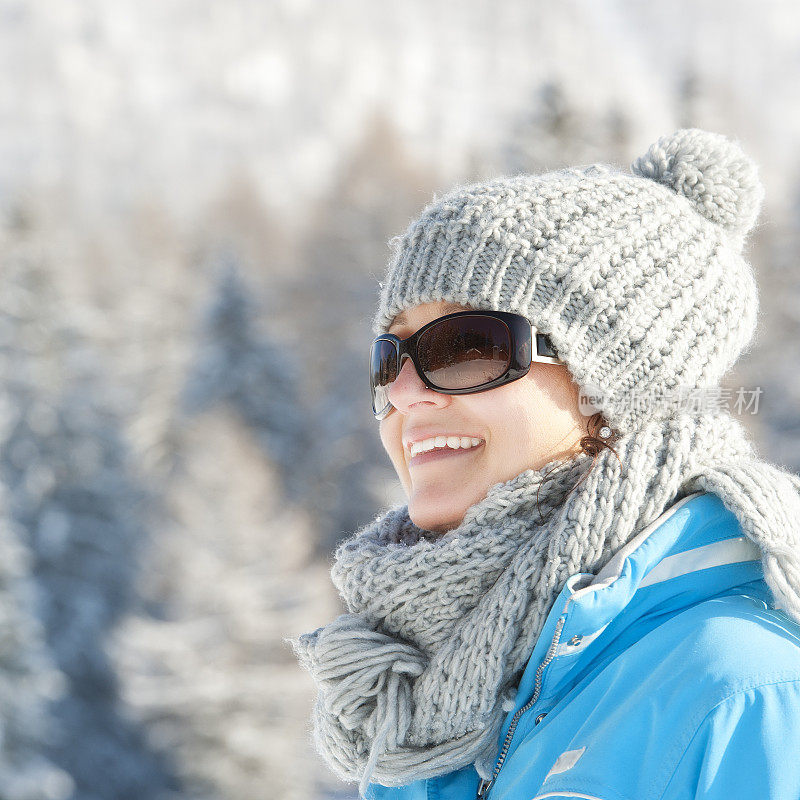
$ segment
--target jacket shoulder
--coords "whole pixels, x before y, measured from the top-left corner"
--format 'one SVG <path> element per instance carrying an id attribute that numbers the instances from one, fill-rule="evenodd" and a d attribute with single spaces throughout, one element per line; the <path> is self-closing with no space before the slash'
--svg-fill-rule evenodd
<path id="1" fill-rule="evenodd" d="M 543 784 L 540 777 L 529 787 L 548 797 L 575 796 L 614 800 L 641 798 L 717 797 L 709 791 L 714 772 L 725 773 L 729 798 L 743 796 L 730 789 L 737 782 L 737 770 L 747 768 L 748 758 L 735 758 L 736 747 L 727 748 L 740 725 L 748 728 L 749 736 L 740 731 L 738 748 L 772 749 L 759 757 L 778 763 L 787 753 L 787 745 L 778 741 L 785 730 L 789 747 L 800 751 L 800 627 L 782 612 L 770 608 L 757 597 L 734 594 L 702 601 L 678 614 L 668 614 L 663 622 L 589 676 L 535 728 L 515 759 L 520 766 L 542 748 L 546 736 L 559 744 L 548 756 L 555 766 L 565 753 L 581 753 L 574 766 L 561 772 L 549 765 Z M 771 764 L 774 780 L 797 789 L 794 797 L 800 796 L 800 780 Z M 708 794 L 690 794 L 688 786 L 706 774 Z M 745 796 L 783 797 L 766 790 Z"/>
<path id="2" fill-rule="evenodd" d="M 771 608 L 758 598 L 744 594 L 733 594 L 707 600 L 676 615 L 653 633 L 665 641 L 680 642 L 682 646 L 663 656 L 669 660 L 680 659 L 683 669 L 703 676 L 711 703 L 728 692 L 777 680 L 800 679 L 800 625 L 781 611 Z"/>
<path id="3" fill-rule="evenodd" d="M 794 800 L 800 796 L 800 759 L 796 756 L 800 750 L 800 678 L 790 678 L 761 684 L 733 692 L 711 709 L 691 735 L 659 799 L 664 800 L 680 797 L 722 800 L 738 797 L 763 797 L 772 800 Z"/>

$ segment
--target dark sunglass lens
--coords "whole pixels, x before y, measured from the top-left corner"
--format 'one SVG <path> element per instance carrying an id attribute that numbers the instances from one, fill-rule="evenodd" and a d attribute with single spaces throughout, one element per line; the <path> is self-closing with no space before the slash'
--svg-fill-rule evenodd
<path id="1" fill-rule="evenodd" d="M 436 387 L 446 390 L 476 388 L 502 376 L 510 366 L 511 352 L 510 332 L 505 323 L 496 318 L 477 315 L 467 315 L 446 320 L 433 326 L 421 336 L 418 345 L 418 358 L 425 375 Z"/>
<path id="2" fill-rule="evenodd" d="M 386 411 L 389 405 L 388 389 L 397 377 L 397 352 L 393 342 L 384 340 L 376 340 L 372 346 L 370 356 L 370 380 L 372 395 L 373 410 L 376 415 Z"/>

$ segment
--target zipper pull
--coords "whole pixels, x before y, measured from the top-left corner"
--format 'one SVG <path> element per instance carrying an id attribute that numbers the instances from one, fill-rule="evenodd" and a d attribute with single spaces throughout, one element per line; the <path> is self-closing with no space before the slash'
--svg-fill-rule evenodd
<path id="1" fill-rule="evenodd" d="M 494 782 L 493 778 L 489 780 L 482 779 L 479 784 L 477 794 L 476 800 L 484 800 L 487 796 Z"/>

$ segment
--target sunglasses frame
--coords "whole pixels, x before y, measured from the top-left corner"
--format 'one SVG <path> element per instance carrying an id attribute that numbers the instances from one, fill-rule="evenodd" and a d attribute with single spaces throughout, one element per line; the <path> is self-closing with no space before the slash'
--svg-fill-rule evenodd
<path id="1" fill-rule="evenodd" d="M 563 364 L 560 358 L 540 352 L 543 348 L 556 352 L 546 335 L 539 333 L 529 319 L 517 313 L 489 310 L 468 310 L 445 315 L 433 320 L 405 339 L 401 339 L 393 334 L 385 333 L 375 337 L 370 347 L 369 373 L 373 415 L 379 420 L 384 419 L 395 407 L 389 402 L 381 412 L 374 408 L 374 389 L 372 379 L 372 350 L 379 341 L 385 341 L 394 345 L 397 356 L 397 376 L 402 369 L 404 360 L 410 358 L 421 381 L 431 390 L 440 394 L 457 395 L 472 394 L 490 390 L 522 378 L 529 372 L 533 363 Z M 463 316 L 477 316 L 494 318 L 504 323 L 510 334 L 511 357 L 508 367 L 500 377 L 477 386 L 458 389 L 444 389 L 437 386 L 425 376 L 418 362 L 417 344 L 421 336 L 434 326 L 444 321 Z M 532 345 L 535 340 L 537 352 L 533 354 Z"/>

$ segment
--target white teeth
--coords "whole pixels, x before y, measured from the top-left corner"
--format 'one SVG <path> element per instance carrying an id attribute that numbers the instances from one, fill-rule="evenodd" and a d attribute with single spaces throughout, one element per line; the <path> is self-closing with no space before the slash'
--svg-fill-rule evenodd
<path id="1" fill-rule="evenodd" d="M 479 445 L 482 441 L 480 438 L 470 437 L 448 436 L 436 436 L 421 441 L 415 442 L 410 445 L 410 451 L 412 457 L 422 452 L 427 452 L 436 448 L 467 449 Z"/>

